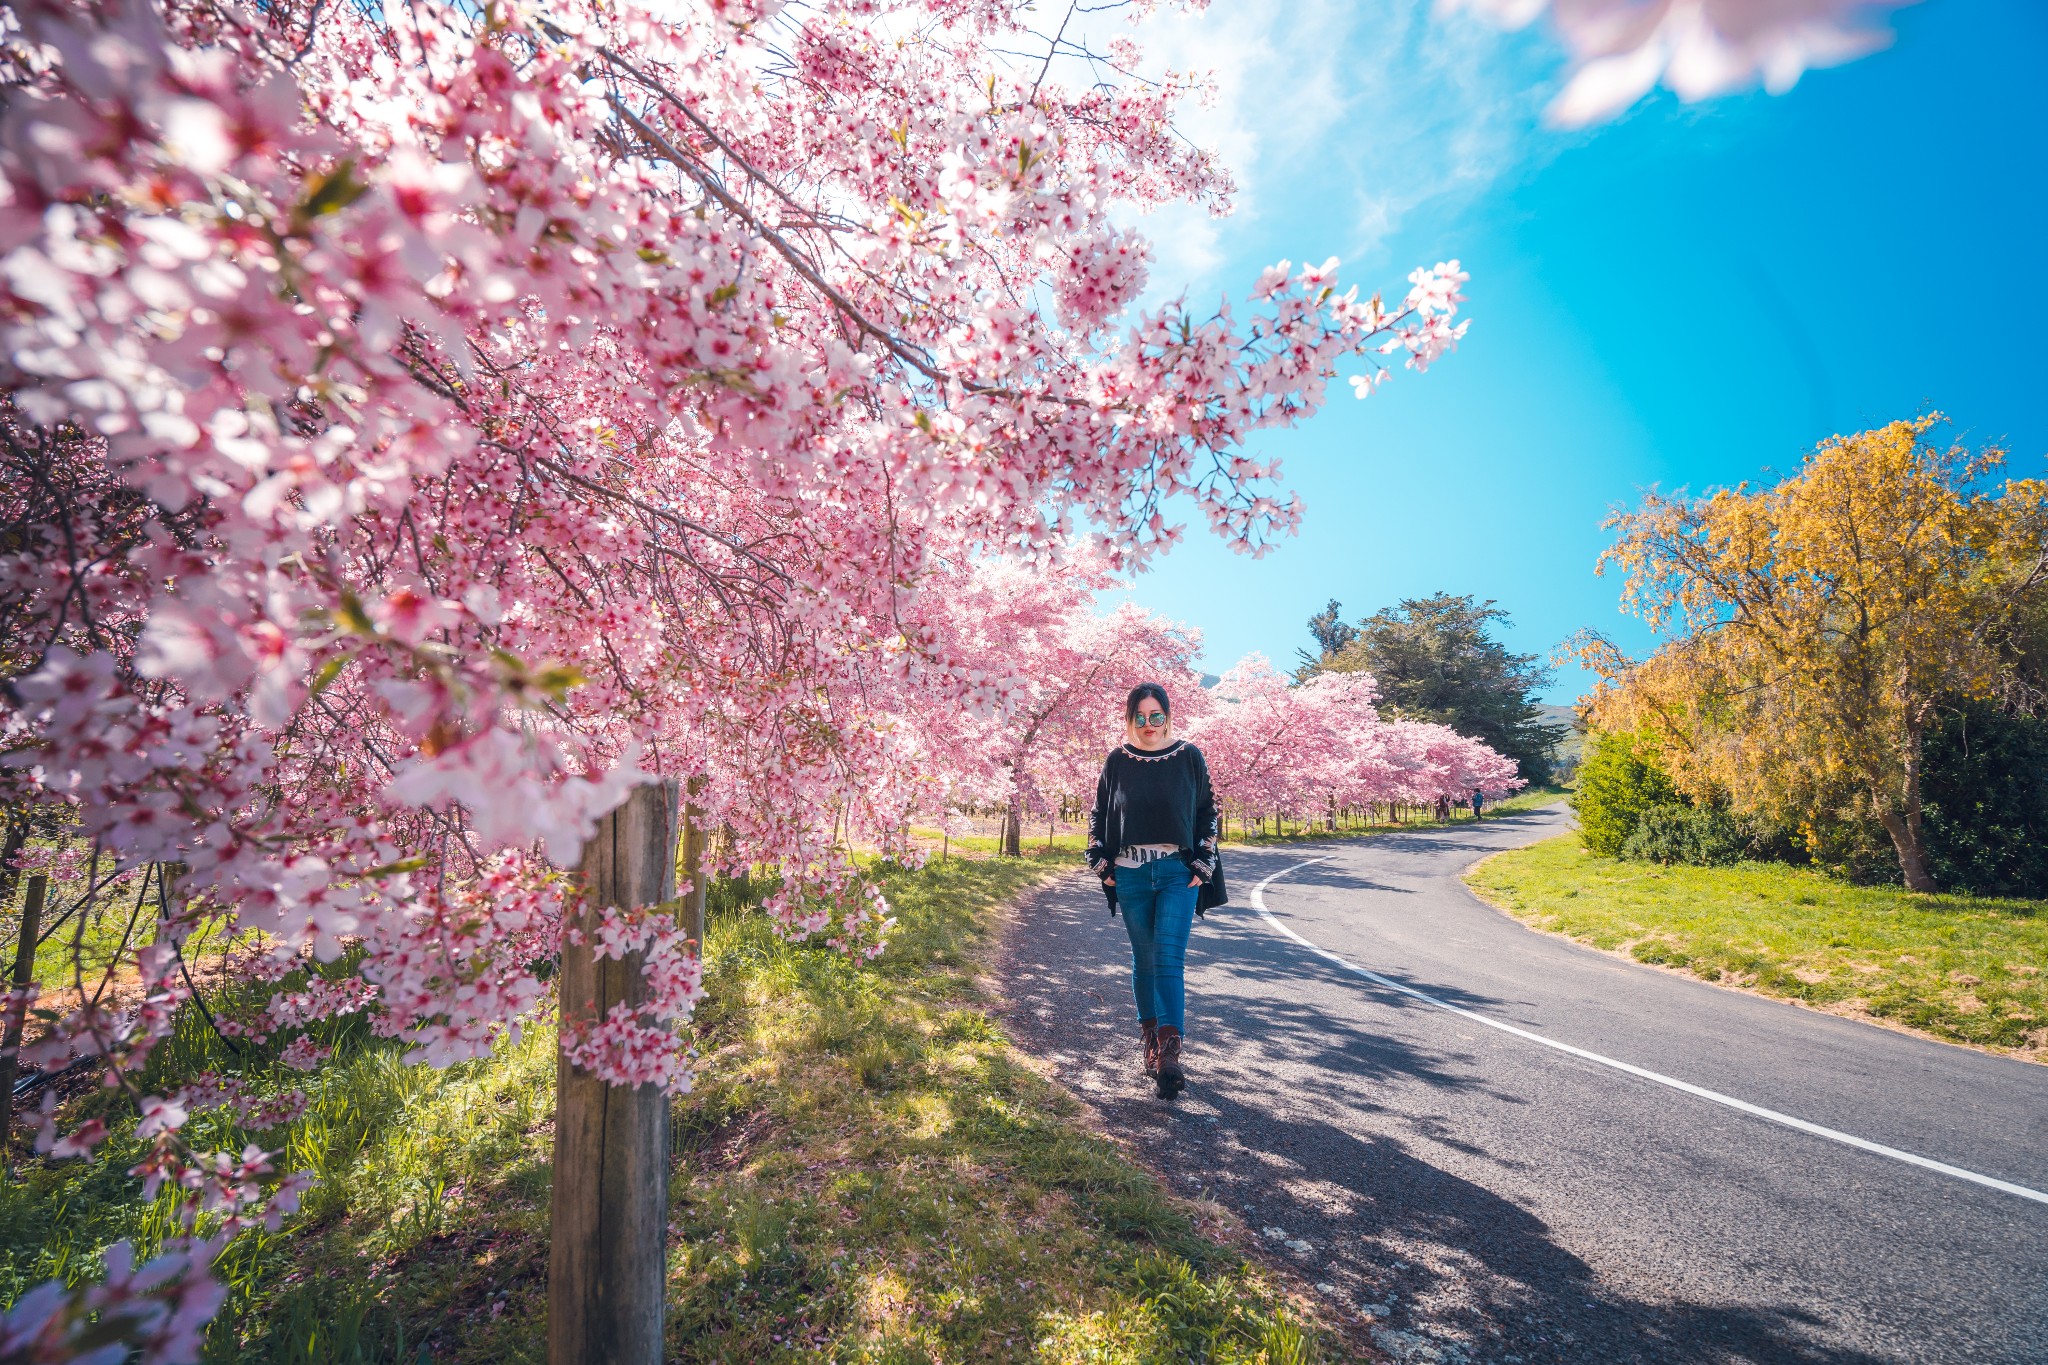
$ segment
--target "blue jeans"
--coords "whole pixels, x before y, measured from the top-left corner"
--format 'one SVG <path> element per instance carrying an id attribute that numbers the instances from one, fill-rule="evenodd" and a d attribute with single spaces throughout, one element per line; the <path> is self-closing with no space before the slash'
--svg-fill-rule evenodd
<path id="1" fill-rule="evenodd" d="M 1191 873 L 1179 857 L 1168 857 L 1136 867 L 1116 866 L 1115 880 L 1119 906 L 1131 944 L 1133 995 L 1139 1017 L 1185 1032 L 1185 958 L 1197 897 L 1197 888 L 1189 885 Z"/>

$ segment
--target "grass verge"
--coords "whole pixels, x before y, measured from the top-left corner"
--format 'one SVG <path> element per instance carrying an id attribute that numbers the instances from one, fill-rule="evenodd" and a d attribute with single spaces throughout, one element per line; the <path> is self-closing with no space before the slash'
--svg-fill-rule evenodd
<path id="1" fill-rule="evenodd" d="M 1541 808 L 1555 803 L 1570 795 L 1573 789 L 1566 786 L 1546 784 L 1526 788 L 1487 808 L 1489 815 L 1503 815 Z"/>
<path id="2" fill-rule="evenodd" d="M 1724 868 L 1665 866 L 1599 857 L 1570 835 L 1492 857 L 1466 875 L 1469 886 L 1529 925 L 1648 963 L 1684 970 L 1707 980 L 1911 1029 L 1942 1041 L 1986 1047 L 2048 1062 L 2048 903 L 1912 893 L 1895 888 L 1854 886 L 1807 870 L 1760 862 Z"/>
<path id="3" fill-rule="evenodd" d="M 992 857 L 1000 854 L 1000 839 L 994 835 L 951 835 L 937 829 L 915 827 L 909 832 L 935 860 L 941 859 L 941 849 L 968 857 Z M 1020 839 L 1020 851 L 1027 857 L 1038 857 L 1061 852 L 1076 860 L 1085 851 L 1087 840 L 1085 832 L 1067 831 L 1054 833 L 1050 841 L 1042 830 L 1035 833 L 1027 826 Z"/>
<path id="4" fill-rule="evenodd" d="M 1353 824 L 1343 823 L 1333 832 L 1320 822 L 1282 821 L 1280 833 L 1264 827 L 1256 834 L 1226 832 L 1226 845 L 1249 847 L 1277 846 L 1369 837 L 1386 832 L 1473 824 L 1469 803 L 1454 807 L 1450 822 L 1435 821 L 1422 807 L 1411 808 L 1410 818 L 1397 822 L 1370 821 Z M 1534 809 L 1555 803 L 1569 794 L 1570 788 L 1549 785 L 1527 788 L 1500 802 L 1484 806 L 1483 820 Z"/>
<path id="5" fill-rule="evenodd" d="M 888 953 L 870 965 L 777 939 L 759 914 L 718 915 L 708 936 L 707 998 L 698 1015 L 701 1085 L 675 1107 L 670 1252 L 670 1360 L 688 1362 L 1233 1362 L 1292 1365 L 1328 1357 L 1330 1343 L 1286 1308 L 1280 1286 L 1213 1239 L 1204 1209 L 1181 1201 L 1080 1123 L 1076 1105 L 1012 1052 L 975 983 L 998 905 L 1070 860 L 961 860 L 885 878 L 900 923 Z M 334 1026 L 335 1059 L 310 1078 L 311 1109 L 289 1128 L 247 1137 L 286 1150 L 278 1165 L 321 1175 L 303 1217 L 277 1234 L 243 1239 L 222 1266 L 234 1292 L 208 1343 L 209 1361 L 296 1364 L 543 1361 L 553 1044 L 539 1029 L 485 1059 L 439 1072 L 398 1066 L 394 1049 L 354 1023 Z M 168 1227 L 168 1204 L 142 1204 L 124 1170 L 133 1160 L 129 1117 L 94 1165 L 27 1163 L 24 1180 L 0 1189 L 0 1244 L 8 1298 L 48 1275 L 87 1276 L 105 1244 L 126 1235 L 146 1250 Z M 267 1063 L 221 1055 L 219 1040 L 193 1026 L 164 1048 L 159 1064 L 173 1071 L 230 1065 L 265 1086 L 289 1083 Z M 73 1103 L 115 1110 L 115 1099 L 91 1094 Z"/>

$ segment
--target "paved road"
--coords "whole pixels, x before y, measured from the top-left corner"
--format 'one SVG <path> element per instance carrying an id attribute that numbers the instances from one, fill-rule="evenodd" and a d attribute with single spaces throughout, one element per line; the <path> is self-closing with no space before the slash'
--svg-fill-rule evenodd
<path id="1" fill-rule="evenodd" d="M 1010 1028 L 1114 1127 L 1132 1135 L 1185 1193 L 1205 1193 L 1239 1211 L 1351 1311 L 1373 1314 L 1373 1336 L 1398 1359 L 1452 1365 L 1608 1362 L 1953 1362 L 1957 1365 L 2044 1365 L 2048 1360 L 2048 1206 L 1776 1123 L 1478 1023 L 1366 979 L 1276 931 L 1247 904 L 1252 888 L 1276 872 L 1263 900 L 1277 922 L 1344 961 L 1487 1018 L 1853 1136 L 2035 1190 L 2048 1190 L 2048 1068 L 1942 1045 L 1653 971 L 1526 930 L 1472 898 L 1457 875 L 1480 856 L 1563 831 L 1568 819 L 1555 809 L 1463 827 L 1228 856 L 1235 904 L 1198 924 L 1190 960 L 1190 1092 L 1175 1106 L 1154 1100 L 1136 1072 L 1122 929 L 1081 872 L 1022 908 L 1007 940 Z"/>

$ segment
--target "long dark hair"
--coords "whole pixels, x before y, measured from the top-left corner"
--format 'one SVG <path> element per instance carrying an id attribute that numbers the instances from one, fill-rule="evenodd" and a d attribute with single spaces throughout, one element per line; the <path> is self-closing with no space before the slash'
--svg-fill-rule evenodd
<path id="1" fill-rule="evenodd" d="M 1127 695 L 1125 711 L 1127 724 L 1134 723 L 1142 703 L 1148 699 L 1155 700 L 1162 712 L 1171 718 L 1171 705 L 1166 691 L 1162 685 L 1152 682 L 1146 682 L 1136 685 Z"/>

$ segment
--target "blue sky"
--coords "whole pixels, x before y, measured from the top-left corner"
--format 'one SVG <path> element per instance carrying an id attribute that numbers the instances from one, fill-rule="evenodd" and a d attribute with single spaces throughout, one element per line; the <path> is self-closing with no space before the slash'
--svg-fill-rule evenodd
<path id="1" fill-rule="evenodd" d="M 1467 342 L 1424 376 L 1404 372 L 1363 403 L 1341 388 L 1309 424 L 1261 442 L 1308 505 L 1302 532 L 1259 561 L 1233 554 L 1198 528 L 1132 588 L 1136 601 L 1203 630 L 1213 671 L 1256 649 L 1283 663 L 1309 641 L 1304 622 L 1334 596 L 1350 616 L 1439 589 L 1494 598 L 1514 616 L 1513 647 L 1542 655 L 1575 629 L 1593 625 L 1640 649 L 1648 634 L 1617 611 L 1617 582 L 1593 576 L 1606 512 L 1652 486 L 1698 490 L 1792 469 L 1818 439 L 1938 407 L 1965 440 L 2007 445 L 2015 473 L 2042 473 L 2048 434 L 2048 5 L 2038 0 L 1934 0 L 1897 12 L 1892 47 L 1848 66 L 1808 73 L 1788 95 L 1744 94 L 1687 106 L 1661 92 L 1612 124 L 1567 133 L 1543 126 L 1541 110 L 1562 80 L 1561 57 L 1540 28 L 1509 35 L 1472 16 L 1435 17 L 1430 0 L 1217 0 L 1207 16 L 1149 22 L 1140 36 L 1171 62 L 1216 69 L 1221 98 L 1187 120 L 1191 135 L 1221 148 L 1244 187 L 1238 214 L 1217 222 L 1170 210 L 1145 221 L 1156 242 L 1153 292 L 1238 295 L 1272 260 L 1343 258 L 1345 280 L 1399 295 L 1409 268 L 1457 256 L 1470 272 Z M 1569 702 L 1586 680 L 1564 669 L 1550 699 Z"/>

